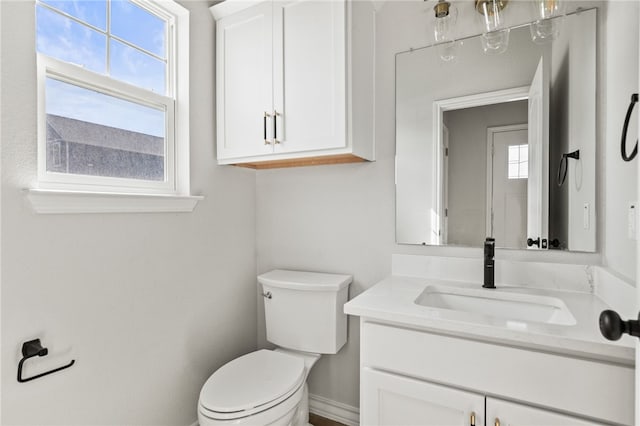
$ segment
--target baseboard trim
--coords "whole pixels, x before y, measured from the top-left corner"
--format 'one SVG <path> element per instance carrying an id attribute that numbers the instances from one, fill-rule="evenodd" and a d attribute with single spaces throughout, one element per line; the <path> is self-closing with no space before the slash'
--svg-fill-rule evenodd
<path id="1" fill-rule="evenodd" d="M 342 423 L 348 426 L 359 426 L 359 409 L 355 407 L 332 400 L 317 395 L 309 394 L 309 411 L 320 416 Z"/>

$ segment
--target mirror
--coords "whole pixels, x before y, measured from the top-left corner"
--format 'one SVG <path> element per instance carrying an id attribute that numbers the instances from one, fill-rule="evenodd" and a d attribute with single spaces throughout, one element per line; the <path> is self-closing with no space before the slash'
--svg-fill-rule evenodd
<path id="1" fill-rule="evenodd" d="M 560 35 L 550 43 L 540 45 L 532 42 L 529 25 L 511 28 L 508 50 L 500 55 L 488 55 L 483 52 L 480 35 L 461 40 L 455 60 L 442 60 L 443 48 L 437 45 L 396 54 L 396 241 L 403 244 L 481 246 L 487 235 L 496 238 L 496 247 L 522 249 L 557 249 L 592 252 L 596 250 L 595 196 L 596 180 L 596 8 L 577 12 L 558 19 L 561 26 Z"/>

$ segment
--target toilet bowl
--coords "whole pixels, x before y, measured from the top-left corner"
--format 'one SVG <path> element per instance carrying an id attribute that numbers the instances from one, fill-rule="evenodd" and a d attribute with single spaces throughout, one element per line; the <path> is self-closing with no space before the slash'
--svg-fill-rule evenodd
<path id="1" fill-rule="evenodd" d="M 311 368 L 321 356 L 316 354 L 297 353 L 283 349 L 255 351 L 231 361 L 216 371 L 203 386 L 198 405 L 198 417 L 200 426 L 229 425 L 265 425 L 282 426 L 307 424 L 308 412 L 308 395 L 306 379 Z"/>
<path id="2" fill-rule="evenodd" d="M 346 342 L 346 316 L 341 308 L 347 299 L 348 287 L 353 278 L 349 275 L 330 274 L 311 272 L 275 270 L 258 276 L 258 281 L 262 286 L 265 305 L 265 320 L 267 328 L 267 340 L 280 347 L 273 350 L 258 350 L 232 360 L 215 371 L 202 388 L 198 404 L 198 418 L 200 426 L 241 425 L 280 426 L 299 426 L 308 425 L 308 389 L 306 380 L 311 369 L 322 354 L 336 354 Z"/>

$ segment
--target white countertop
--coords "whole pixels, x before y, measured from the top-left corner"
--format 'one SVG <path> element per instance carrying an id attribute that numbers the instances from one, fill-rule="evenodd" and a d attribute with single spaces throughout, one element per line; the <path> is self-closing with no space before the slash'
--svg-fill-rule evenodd
<path id="1" fill-rule="evenodd" d="M 563 301 L 576 319 L 576 325 L 561 325 L 533 322 L 513 321 L 488 315 L 467 313 L 459 311 L 422 306 L 414 303 L 427 285 L 433 284 L 477 289 L 481 288 L 481 284 L 450 281 L 438 279 L 390 276 L 359 295 L 344 305 L 345 313 L 377 321 L 418 328 L 441 333 L 495 343 L 521 347 L 630 365 L 635 363 L 634 339 L 626 335 L 616 342 L 606 340 L 599 331 L 598 320 L 601 311 L 610 308 L 596 296 L 586 292 L 551 290 L 527 287 L 514 287 L 497 285 L 497 290 L 543 296 L 556 297 Z"/>

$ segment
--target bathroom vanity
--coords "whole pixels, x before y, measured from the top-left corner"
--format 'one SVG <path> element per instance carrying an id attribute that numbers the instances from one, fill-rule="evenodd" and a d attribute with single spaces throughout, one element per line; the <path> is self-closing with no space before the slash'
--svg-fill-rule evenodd
<path id="1" fill-rule="evenodd" d="M 365 425 L 432 425 L 455 424 L 485 425 L 634 424 L 634 350 L 630 342 L 609 342 L 600 335 L 597 320 L 599 313 L 609 307 L 593 293 L 585 292 L 499 285 L 496 290 L 481 289 L 482 284 L 429 278 L 390 276 L 344 305 L 346 313 L 360 316 L 361 352 L 361 391 L 360 424 Z"/>

